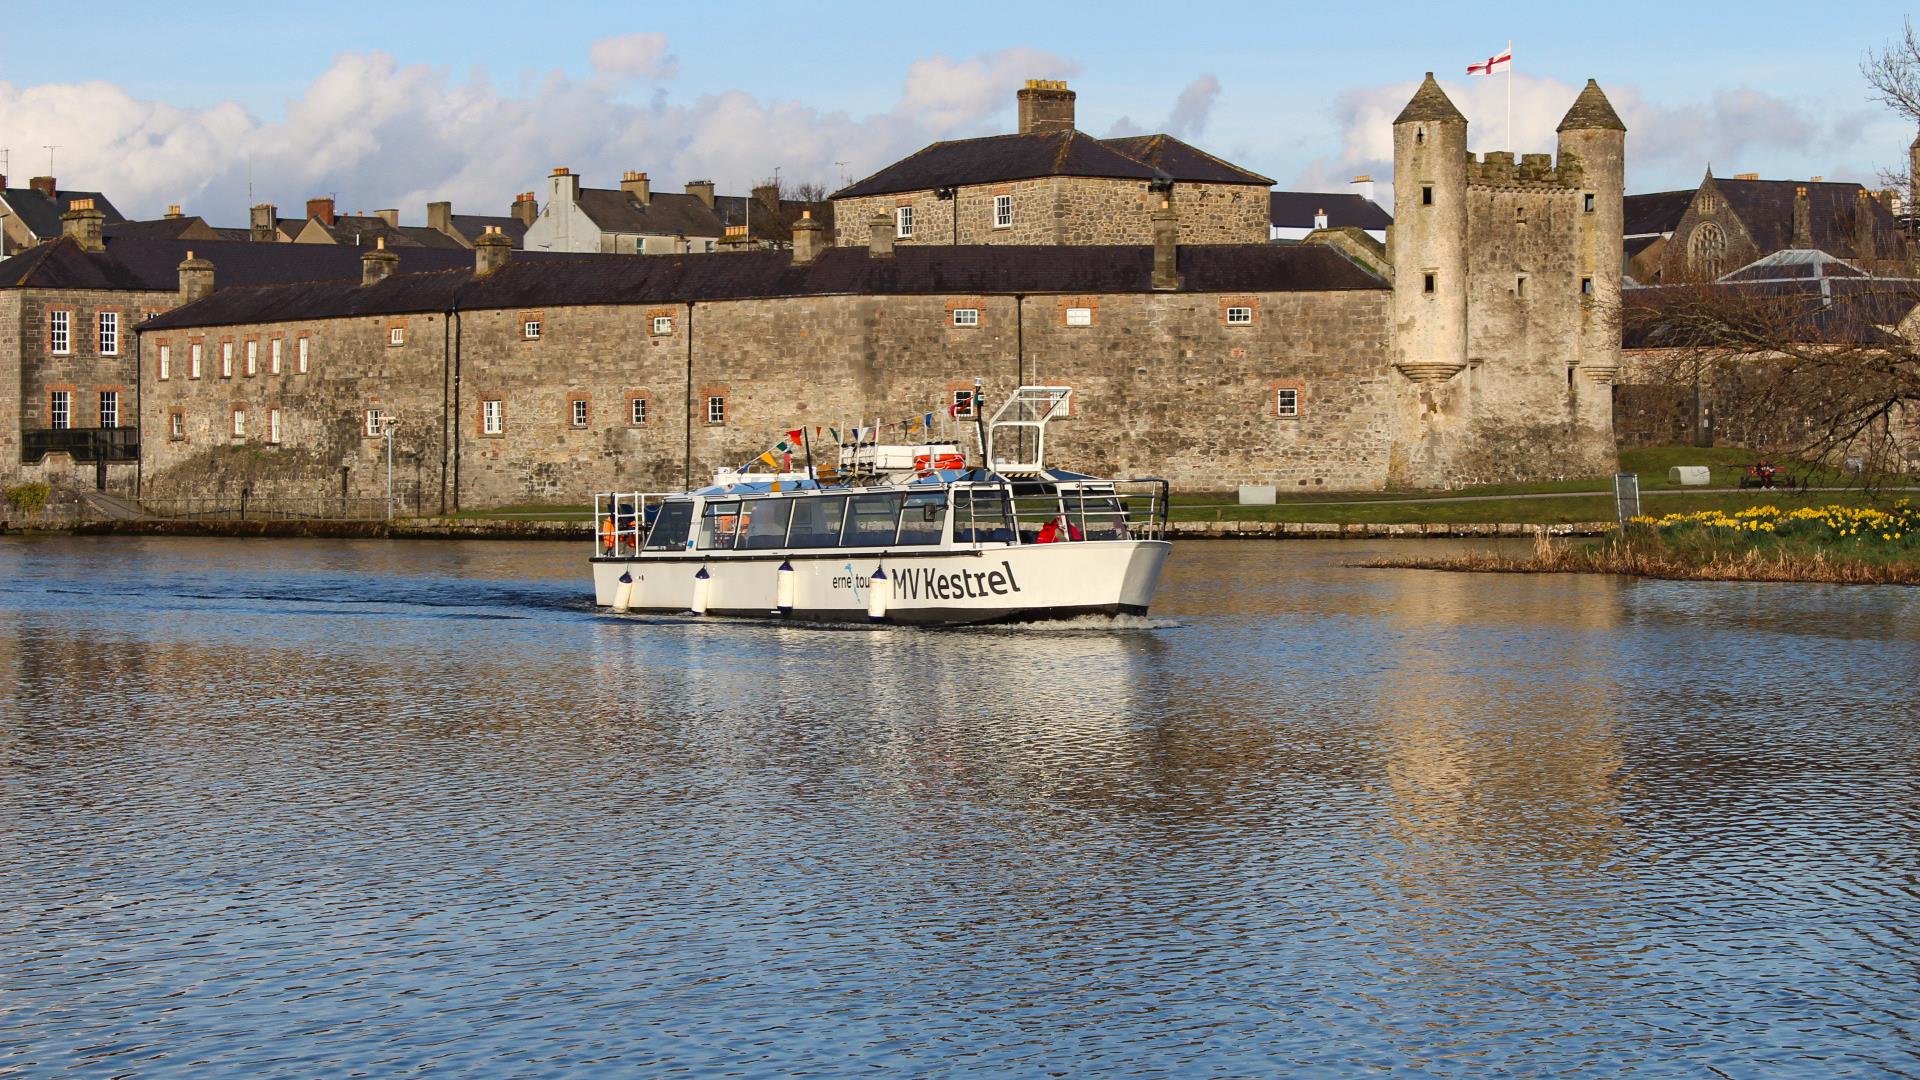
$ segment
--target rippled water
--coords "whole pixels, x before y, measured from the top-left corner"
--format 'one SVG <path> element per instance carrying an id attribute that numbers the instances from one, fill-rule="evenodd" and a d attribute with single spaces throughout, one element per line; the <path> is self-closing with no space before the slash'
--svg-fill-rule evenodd
<path id="1" fill-rule="evenodd" d="M 1343 568 L 1386 544 L 1184 544 L 1151 619 L 1127 627 L 976 631 L 830 630 L 602 617 L 585 604 L 584 552 L 571 545 L 67 540 L 0 542 L 0 1074 L 486 1075 L 622 1074 L 673 1064 L 713 1075 L 839 1075 L 865 1070 L 1006 1074 L 1909 1075 L 1920 1073 L 1920 591 L 1430 574 Z"/>

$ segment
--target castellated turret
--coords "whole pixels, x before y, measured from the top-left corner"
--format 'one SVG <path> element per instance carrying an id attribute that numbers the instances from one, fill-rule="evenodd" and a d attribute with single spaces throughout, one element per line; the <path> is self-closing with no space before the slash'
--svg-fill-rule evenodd
<path id="1" fill-rule="evenodd" d="M 1389 256 L 1394 275 L 1395 365 L 1406 377 L 1426 388 L 1444 383 L 1464 369 L 1467 362 L 1467 121 L 1428 72 L 1419 89 L 1393 123 L 1395 207 Z"/>
<path id="2" fill-rule="evenodd" d="M 1591 286 L 1584 289 L 1576 362 L 1580 377 L 1575 380 L 1576 413 L 1585 424 L 1611 424 L 1612 385 L 1621 363 L 1620 309 L 1624 275 L 1621 240 L 1623 232 L 1625 127 L 1596 82 L 1590 79 L 1558 127 L 1558 151 L 1561 162 L 1577 161 L 1583 174 L 1577 243 L 1582 279 Z"/>

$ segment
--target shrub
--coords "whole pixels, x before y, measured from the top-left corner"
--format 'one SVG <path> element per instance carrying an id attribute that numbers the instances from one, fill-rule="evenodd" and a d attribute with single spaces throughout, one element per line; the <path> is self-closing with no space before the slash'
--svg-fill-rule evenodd
<path id="1" fill-rule="evenodd" d="M 46 506 L 51 494 L 51 486 L 44 482 L 30 482 L 6 488 L 4 492 L 5 501 L 15 510 L 32 516 L 40 513 Z"/>

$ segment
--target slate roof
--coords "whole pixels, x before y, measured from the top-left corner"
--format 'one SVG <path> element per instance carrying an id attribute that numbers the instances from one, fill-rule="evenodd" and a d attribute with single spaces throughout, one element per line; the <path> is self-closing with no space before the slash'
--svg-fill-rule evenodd
<path id="1" fill-rule="evenodd" d="M 1627 129 L 1594 79 L 1590 78 L 1555 131 L 1562 133 L 1573 130 L 1612 130 L 1624 133 Z"/>
<path id="2" fill-rule="evenodd" d="M 155 240 L 177 239 L 185 232 L 196 227 L 210 228 L 198 215 L 137 221 L 123 221 L 105 225 L 102 236 L 116 238 L 137 238 Z"/>
<path id="3" fill-rule="evenodd" d="M 1157 170 L 1084 133 L 1072 130 L 1004 135 L 934 143 L 864 179 L 835 192 L 830 198 L 838 199 L 927 190 L 945 186 L 974 185 L 1053 176 L 1090 177 L 1150 181 L 1161 177 Z"/>
<path id="4" fill-rule="evenodd" d="M 1845 258 L 1858 258 L 1862 255 L 1854 249 L 1854 225 L 1862 184 L 1781 180 L 1732 180 L 1715 178 L 1714 185 L 1763 253 L 1792 247 L 1794 202 L 1797 188 L 1807 188 L 1813 246 Z M 1894 217 L 1878 200 L 1869 196 L 1863 203 L 1874 218 L 1873 234 L 1876 249 L 1882 259 L 1899 250 L 1902 240 Z"/>
<path id="5" fill-rule="evenodd" d="M 36 246 L 0 262 L 0 288 L 99 289 L 141 291 L 173 291 L 178 289 L 178 265 L 189 251 L 214 263 L 216 288 L 344 279 L 359 283 L 362 251 L 350 247 L 318 244 L 258 243 L 243 241 L 192 241 L 107 237 L 105 252 L 88 253 L 69 237 Z M 475 256 L 465 249 L 396 248 L 401 272 L 471 267 Z"/>
<path id="6" fill-rule="evenodd" d="M 350 247 L 371 248 L 383 237 L 389 249 L 417 247 L 457 250 L 467 250 L 459 241 L 435 229 L 423 226 L 397 226 L 389 224 L 384 218 L 372 215 L 336 215 L 332 223 L 318 221 L 319 226 L 338 244 Z M 307 227 L 304 222 L 295 235 Z"/>
<path id="7" fill-rule="evenodd" d="M 1466 121 L 1464 117 L 1439 85 L 1431 72 L 1427 72 L 1423 81 L 1414 95 L 1396 118 L 1394 124 L 1415 121 Z"/>
<path id="8" fill-rule="evenodd" d="M 599 189 L 583 188 L 578 192 L 577 205 L 603 233 L 721 238 L 725 229 L 715 214 L 698 196 L 668 192 L 654 193 L 644 205 L 636 195 L 617 189 Z"/>
<path id="9" fill-rule="evenodd" d="M 523 242 L 527 227 L 519 218 L 510 215 L 500 216 L 452 214 L 450 220 L 452 227 L 470 242 L 483 235 L 488 227 L 495 227 L 511 239 L 516 249 L 523 247 Z"/>
<path id="10" fill-rule="evenodd" d="M 5 188 L 0 194 L 6 205 L 36 237 L 45 239 L 60 236 L 62 232 L 61 216 L 69 210 L 75 199 L 92 199 L 94 207 L 103 212 L 105 224 L 113 224 L 126 220 L 101 192 L 56 190 L 55 197 L 50 198 L 38 190 L 30 188 Z"/>
<path id="11" fill-rule="evenodd" d="M 1624 234 L 1629 237 L 1653 234 L 1671 234 L 1693 199 L 1697 189 L 1627 195 L 1624 200 Z"/>
<path id="12" fill-rule="evenodd" d="M 1314 229 L 1317 212 L 1324 209 L 1328 218 L 1328 227 L 1356 227 L 1367 230 L 1384 230 L 1392 224 L 1392 216 L 1375 202 L 1353 193 L 1333 193 L 1274 191 L 1269 193 L 1270 220 L 1273 227 Z"/>
<path id="13" fill-rule="evenodd" d="M 1165 133 L 1100 140 L 1104 145 L 1179 182 L 1242 184 L 1272 186 L 1273 179 L 1240 168 Z"/>
<path id="14" fill-rule="evenodd" d="M 468 270 L 397 274 L 366 288 L 354 281 L 261 288 L 220 289 L 205 299 L 141 324 L 156 329 L 467 309 L 505 309 L 570 305 L 632 305 L 818 295 L 1142 293 L 1151 291 L 1151 246 L 933 246 L 900 248 L 892 258 L 873 258 L 864 248 L 830 248 L 812 265 L 796 266 L 786 251 L 653 257 L 573 256 L 536 260 L 518 252 L 505 268 L 479 279 Z M 1328 247 L 1260 245 L 1192 245 L 1179 249 L 1183 290 L 1191 292 L 1254 292 L 1385 290 L 1388 284 Z"/>

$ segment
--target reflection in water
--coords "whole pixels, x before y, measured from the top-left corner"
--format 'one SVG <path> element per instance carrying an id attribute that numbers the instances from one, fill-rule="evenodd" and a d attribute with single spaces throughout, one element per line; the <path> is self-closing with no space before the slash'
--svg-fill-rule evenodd
<path id="1" fill-rule="evenodd" d="M 0 866 L 0 1073 L 233 1071 L 251 1075 L 386 1074 L 423 1067 L 506 1075 L 678 1065 L 755 1074 L 842 1073 L 860 1067 L 1011 1072 L 1583 1071 L 1807 1075 L 1911 1068 L 1920 998 L 1913 975 L 1920 729 L 1907 675 L 1920 666 L 1920 594 L 1904 591 L 1638 583 L 1596 578 L 1450 576 L 1341 567 L 1386 545 L 1184 544 L 1153 620 L 1136 625 L 935 632 L 605 617 L 587 606 L 579 550 L 564 545 L 10 540 L 0 543 Z"/>

